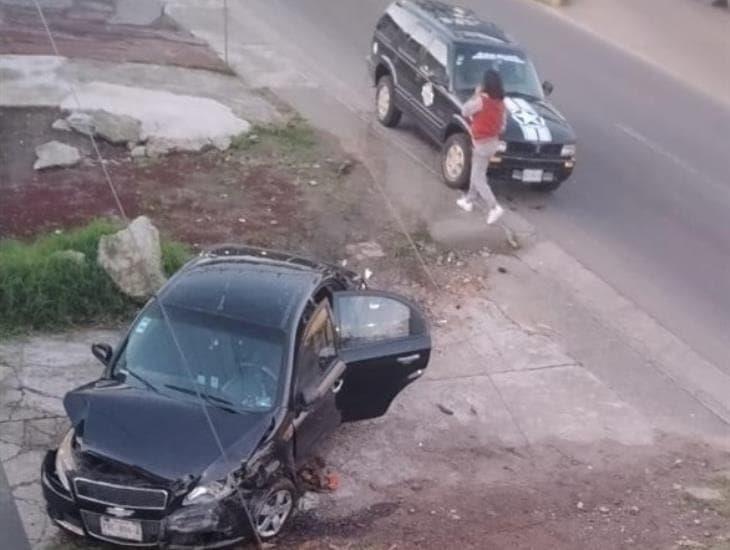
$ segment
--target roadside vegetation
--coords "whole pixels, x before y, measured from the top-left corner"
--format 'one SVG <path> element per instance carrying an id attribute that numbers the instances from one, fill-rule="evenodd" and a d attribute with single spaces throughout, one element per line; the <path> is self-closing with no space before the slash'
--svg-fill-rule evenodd
<path id="1" fill-rule="evenodd" d="M 108 220 L 96 220 L 83 227 L 65 232 L 41 236 L 32 241 L 0 240 L 0 337 L 21 333 L 30 330 L 53 330 L 83 324 L 113 321 L 131 313 L 139 305 L 120 292 L 97 262 L 97 251 L 99 240 L 103 235 L 114 233 L 120 229 L 120 225 Z M 176 271 L 190 256 L 187 247 L 178 243 L 162 241 L 163 268 L 168 276 Z"/>
<path id="2" fill-rule="evenodd" d="M 294 115 L 286 124 L 257 125 L 247 134 L 236 137 L 232 142 L 232 148 L 241 151 L 250 151 L 260 153 L 270 153 L 279 157 L 285 157 L 302 162 L 312 160 L 317 144 L 317 136 L 313 128 L 302 118 Z"/>

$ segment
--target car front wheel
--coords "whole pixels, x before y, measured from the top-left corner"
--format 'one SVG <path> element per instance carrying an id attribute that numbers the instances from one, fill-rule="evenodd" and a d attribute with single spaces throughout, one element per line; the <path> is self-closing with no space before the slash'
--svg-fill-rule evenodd
<path id="1" fill-rule="evenodd" d="M 463 189 L 468 186 L 470 177 L 472 148 L 470 136 L 464 133 L 457 133 L 450 136 L 445 143 L 443 147 L 441 161 L 442 175 L 445 182 L 450 188 Z"/>
<path id="2" fill-rule="evenodd" d="M 402 115 L 401 111 L 396 107 L 394 102 L 395 94 L 395 90 L 392 78 L 388 74 L 381 77 L 378 81 L 376 89 L 376 111 L 379 122 L 387 127 L 395 127 L 399 122 Z"/>
<path id="3" fill-rule="evenodd" d="M 256 531 L 261 540 L 269 540 L 277 536 L 282 530 L 294 512 L 297 500 L 297 494 L 294 484 L 286 478 L 281 478 L 266 489 L 255 499 L 252 511 L 253 520 Z"/>

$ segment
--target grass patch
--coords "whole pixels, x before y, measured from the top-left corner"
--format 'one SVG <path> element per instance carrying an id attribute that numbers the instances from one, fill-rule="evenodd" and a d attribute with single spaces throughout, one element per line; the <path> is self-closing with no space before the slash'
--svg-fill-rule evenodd
<path id="1" fill-rule="evenodd" d="M 84 227 L 59 234 L 46 235 L 27 243 L 11 240 L 0 240 L 0 336 L 7 336 L 31 330 L 59 329 L 75 325 L 115 320 L 132 312 L 138 304 L 119 291 L 111 280 L 96 263 L 98 243 L 101 236 L 119 231 L 120 226 L 107 220 L 97 220 Z M 191 256 L 185 246 L 175 242 L 162 242 L 163 268 L 168 275 L 173 273 Z M 83 254 L 83 258 L 70 256 L 66 251 L 74 251 Z"/>
<path id="2" fill-rule="evenodd" d="M 295 116 L 285 124 L 256 125 L 248 134 L 242 134 L 232 139 L 231 147 L 235 150 L 262 153 L 273 153 L 294 160 L 310 160 L 313 156 L 318 141 L 314 130 L 303 118 Z"/>

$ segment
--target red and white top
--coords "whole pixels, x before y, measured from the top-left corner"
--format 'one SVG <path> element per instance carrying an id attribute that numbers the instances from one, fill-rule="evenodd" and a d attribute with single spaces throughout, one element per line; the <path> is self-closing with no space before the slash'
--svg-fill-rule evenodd
<path id="1" fill-rule="evenodd" d="M 489 95 L 484 93 L 474 96 L 464 104 L 461 114 L 471 120 L 471 133 L 474 141 L 482 141 L 498 138 L 504 129 L 506 122 L 506 110 L 503 100 L 492 99 Z"/>

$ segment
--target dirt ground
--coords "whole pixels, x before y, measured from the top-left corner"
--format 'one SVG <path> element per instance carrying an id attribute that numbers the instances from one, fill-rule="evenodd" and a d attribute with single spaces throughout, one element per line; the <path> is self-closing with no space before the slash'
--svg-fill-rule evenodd
<path id="1" fill-rule="evenodd" d="M 485 449 L 482 455 L 453 457 L 454 467 L 470 471 L 475 461 L 492 461 L 503 470 L 502 482 L 484 483 L 477 479 L 469 484 L 452 485 L 441 480 L 415 478 L 405 486 L 393 487 L 383 494 L 384 501 L 362 513 L 334 520 L 322 520 L 313 515 L 299 517 L 290 533 L 276 547 L 318 550 L 356 549 L 479 548 L 499 550 L 556 548 L 570 550 L 638 548 L 642 549 L 701 548 L 730 550 L 730 511 L 726 502 L 716 506 L 694 501 L 685 495 L 684 487 L 704 484 L 722 488 L 730 498 L 730 473 L 724 470 L 730 457 L 701 444 L 667 440 L 652 448 L 638 450 L 607 443 L 587 449 L 576 449 L 575 456 L 552 446 L 528 449 Z"/>
<path id="2" fill-rule="evenodd" d="M 114 0 L 97 0 L 93 2 L 74 0 L 69 7 L 56 8 L 47 6 L 42 9 L 61 56 L 121 62 L 135 62 L 163 64 L 220 71 L 229 71 L 225 65 L 206 44 L 179 27 L 175 22 L 163 15 L 147 25 L 138 25 L 115 23 L 110 19 L 115 13 Z M 26 6 L 16 2 L 0 3 L 0 54 L 55 55 L 33 1 L 29 1 Z"/>
<path id="3" fill-rule="evenodd" d="M 230 241 L 294 250 L 336 261 L 344 258 L 345 244 L 372 239 L 380 240 L 391 254 L 403 253 L 404 241 L 396 236 L 368 172 L 342 152 L 337 143 L 327 135 L 315 132 L 302 123 L 293 122 L 294 128 L 280 134 L 266 129 L 243 140 L 227 152 L 179 153 L 156 159 L 133 160 L 125 147 L 111 145 L 99 140 L 99 147 L 113 184 L 129 217 L 145 214 L 167 235 L 199 248 Z M 0 119 L 3 130 L 0 136 L 0 236 L 23 239 L 39 233 L 81 225 L 94 218 L 119 216 L 118 208 L 88 138 L 77 133 L 50 129 L 51 125 L 62 113 L 52 108 L 1 108 Z M 78 147 L 84 159 L 76 167 L 33 171 L 34 148 L 52 138 Z"/>

